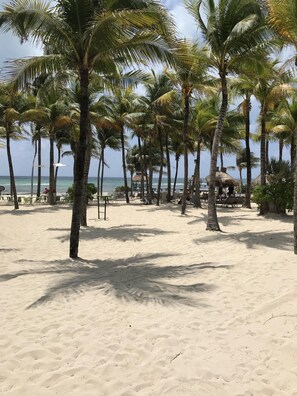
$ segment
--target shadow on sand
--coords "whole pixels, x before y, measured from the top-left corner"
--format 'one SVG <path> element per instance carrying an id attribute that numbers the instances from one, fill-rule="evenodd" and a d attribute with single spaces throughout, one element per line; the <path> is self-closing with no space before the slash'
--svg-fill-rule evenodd
<path id="1" fill-rule="evenodd" d="M 212 284 L 200 283 L 189 283 L 188 275 L 192 278 L 201 275 L 201 271 L 212 270 L 228 269 L 228 266 L 205 262 L 205 263 L 187 265 L 156 265 L 159 259 L 168 257 L 170 262 L 178 259 L 176 255 L 164 254 L 153 254 L 151 255 L 137 255 L 124 260 L 75 260 L 45 261 L 41 262 L 42 268 L 17 272 L 0 276 L 0 281 L 4 282 L 21 276 L 36 275 L 44 276 L 53 275 L 59 275 L 51 279 L 51 285 L 41 297 L 27 307 L 28 309 L 53 300 L 60 295 L 66 297 L 74 293 L 84 293 L 90 290 L 98 290 L 107 295 L 112 295 L 119 299 L 146 304 L 151 303 L 166 305 L 175 305 L 179 304 L 196 307 L 207 306 L 202 299 L 197 300 L 197 294 L 210 292 L 216 287 Z M 32 263 L 36 261 L 26 260 Z"/>
<path id="2" fill-rule="evenodd" d="M 255 249 L 259 248 L 263 246 L 279 250 L 283 250 L 288 251 L 293 250 L 294 243 L 293 236 L 293 232 L 289 235 L 287 231 L 282 232 L 278 231 L 262 232 L 246 231 L 244 232 L 240 232 L 236 234 L 224 232 L 220 233 L 216 232 L 208 236 L 194 240 L 194 243 L 200 244 L 201 243 L 217 243 L 221 240 L 222 241 L 228 241 L 235 243 L 241 244 L 245 244 L 247 248 L 251 249 Z"/>
<path id="3" fill-rule="evenodd" d="M 67 205 L 56 205 L 52 206 L 48 205 L 41 206 L 37 205 L 38 206 L 31 205 L 33 206 L 29 206 L 25 207 L 28 209 L 21 209 L 16 210 L 12 207 L 11 206 L 11 211 L 5 210 L 0 210 L 0 214 L 9 214 L 17 216 L 39 213 L 50 213 L 59 211 L 63 211 L 67 210 L 68 211 L 72 210 L 71 206 Z"/>
<path id="4" fill-rule="evenodd" d="M 124 225 L 120 226 L 105 228 L 100 228 L 89 226 L 86 228 L 81 228 L 80 235 L 80 240 L 91 240 L 100 238 L 103 239 L 114 239 L 119 240 L 124 242 L 129 241 L 141 241 L 145 237 L 152 237 L 166 234 L 175 232 L 164 231 L 160 229 L 154 228 L 142 227 L 141 225 L 136 227 L 133 225 Z M 69 228 L 48 228 L 47 231 L 56 231 L 60 232 L 63 231 L 68 235 L 56 237 L 63 242 L 70 240 L 69 239 Z"/>

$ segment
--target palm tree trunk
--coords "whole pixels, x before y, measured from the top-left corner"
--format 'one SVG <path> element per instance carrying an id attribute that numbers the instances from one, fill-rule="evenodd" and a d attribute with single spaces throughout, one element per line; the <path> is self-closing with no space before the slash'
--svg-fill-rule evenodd
<path id="1" fill-rule="evenodd" d="M 157 127 L 159 140 L 160 154 L 160 166 L 158 182 L 157 193 L 157 199 L 156 206 L 158 206 L 160 205 L 161 187 L 162 182 L 164 158 L 162 157 L 164 156 L 163 149 L 163 145 L 162 132 L 160 127 Z"/>
<path id="2" fill-rule="evenodd" d="M 220 150 L 220 158 L 221 168 L 219 169 L 223 170 L 224 166 L 223 153 L 222 147 Z"/>
<path id="3" fill-rule="evenodd" d="M 265 186 L 266 184 L 266 109 L 265 109 L 262 104 L 261 109 L 261 132 L 260 153 L 260 168 L 261 186 Z M 260 215 L 265 215 L 268 211 L 268 203 L 263 201 L 260 205 Z"/>
<path id="4" fill-rule="evenodd" d="M 58 168 L 60 167 L 56 166 L 55 170 L 54 183 L 54 188 L 57 192 L 57 184 L 58 172 Z M 58 154 L 57 159 L 57 163 L 60 163 L 61 157 L 61 147 L 58 143 L 57 148 Z"/>
<path id="5" fill-rule="evenodd" d="M 101 155 L 99 157 L 97 173 L 97 209 L 98 219 L 100 219 L 100 176 L 101 164 L 102 152 Z"/>
<path id="6" fill-rule="evenodd" d="M 103 195 L 103 191 L 104 177 L 104 172 L 105 158 L 105 154 L 104 156 L 105 152 L 103 147 L 101 157 L 101 179 L 100 192 L 101 196 Z"/>
<path id="7" fill-rule="evenodd" d="M 149 196 L 150 190 L 150 172 L 149 168 L 150 168 L 148 163 L 147 162 L 147 157 L 146 153 L 150 154 L 150 152 L 148 148 L 146 140 L 144 138 L 144 148 L 143 163 L 145 174 L 145 175 L 149 175 L 146 178 L 146 192 L 147 196 Z"/>
<path id="8" fill-rule="evenodd" d="M 296 151 L 295 144 L 295 139 L 296 141 L 294 133 L 292 133 L 291 138 L 291 147 L 290 151 L 291 167 L 293 169 L 295 169 L 295 164 L 294 166 L 295 160 Z"/>
<path id="9" fill-rule="evenodd" d="M 37 140 L 34 140 L 34 154 L 32 163 L 31 176 L 31 186 L 30 199 L 30 203 L 33 204 L 33 200 L 34 186 L 34 171 L 35 163 L 37 152 Z"/>
<path id="10" fill-rule="evenodd" d="M 198 139 L 197 146 L 197 150 L 195 164 L 194 176 L 195 184 L 194 206 L 196 208 L 201 208 L 200 189 L 200 171 L 201 151 L 201 144 L 200 139 Z"/>
<path id="11" fill-rule="evenodd" d="M 169 144 L 168 131 L 166 131 L 165 138 L 166 159 L 167 167 L 167 197 L 166 199 L 168 203 L 171 202 L 171 166 L 170 159 Z"/>
<path id="12" fill-rule="evenodd" d="M 148 172 L 149 176 L 148 179 L 149 179 L 147 184 L 148 186 L 148 192 L 147 197 L 149 205 L 150 204 L 152 204 L 153 194 L 153 166 L 152 162 L 151 143 L 151 138 L 149 135 L 148 148 Z"/>
<path id="13" fill-rule="evenodd" d="M 55 203 L 55 198 L 54 191 L 55 186 L 54 175 L 54 143 L 53 132 L 51 129 L 50 134 L 50 154 L 49 163 L 49 187 L 48 198 L 48 202 L 50 205 L 54 205 Z"/>
<path id="14" fill-rule="evenodd" d="M 14 203 L 14 209 L 19 209 L 18 199 L 17 194 L 15 182 L 14 172 L 10 146 L 10 138 L 11 130 L 12 126 L 10 122 L 7 122 L 6 127 L 6 146 L 8 162 L 10 178 L 11 195 L 13 195 Z"/>
<path id="15" fill-rule="evenodd" d="M 81 220 L 81 226 L 83 226 L 87 227 L 87 217 L 88 195 L 88 178 L 90 165 L 92 150 L 92 135 L 91 126 L 89 122 L 86 143 L 85 163 L 84 165 L 83 186 L 82 199 Z"/>
<path id="16" fill-rule="evenodd" d="M 181 214 L 185 214 L 186 210 L 186 205 L 188 193 L 188 132 L 189 110 L 189 95 L 186 93 L 184 97 L 185 104 L 184 105 L 184 113 L 183 134 L 184 156 L 184 177 L 183 196 L 181 208 Z"/>
<path id="17" fill-rule="evenodd" d="M 295 153 L 294 170 L 295 168 L 294 175 L 294 212 L 293 216 L 294 222 L 294 254 L 297 254 L 297 140 L 294 141 L 296 141 L 295 146 Z"/>
<path id="18" fill-rule="evenodd" d="M 224 71 L 220 71 L 221 85 L 222 101 L 220 109 L 219 116 L 214 135 L 212 148 L 210 170 L 209 190 L 208 201 L 208 214 L 207 225 L 206 229 L 214 231 L 221 231 L 218 221 L 216 208 L 215 185 L 215 180 L 217 164 L 218 151 L 220 143 L 221 135 L 226 114 L 228 105 L 228 97 L 226 75 L 225 69 Z"/>
<path id="19" fill-rule="evenodd" d="M 265 155 L 265 159 L 266 169 L 267 169 L 269 162 L 269 142 L 266 138 L 266 142 Z"/>
<path id="20" fill-rule="evenodd" d="M 240 184 L 240 191 L 239 191 L 241 194 L 242 190 L 243 181 L 242 178 L 242 168 L 240 165 L 239 170 Z"/>
<path id="21" fill-rule="evenodd" d="M 248 93 L 247 92 L 245 102 L 246 100 L 246 105 L 245 126 L 245 133 L 246 155 L 246 160 L 247 166 L 246 170 L 247 174 L 247 182 L 245 196 L 245 201 L 243 205 L 244 207 L 252 209 L 251 208 L 251 161 L 250 140 L 250 119 L 251 103 L 250 96 L 252 96 Z"/>
<path id="22" fill-rule="evenodd" d="M 279 139 L 279 161 L 282 161 L 283 159 L 283 153 L 284 141 L 282 136 L 280 136 Z"/>
<path id="23" fill-rule="evenodd" d="M 176 190 L 176 186 L 178 173 L 179 163 L 180 155 L 178 154 L 175 155 L 176 168 L 174 180 L 173 191 L 173 196 Z"/>
<path id="24" fill-rule="evenodd" d="M 141 196 L 142 200 L 144 196 L 144 173 L 146 176 L 146 171 L 144 165 L 143 153 L 142 148 L 140 136 L 138 136 L 138 145 L 140 157 L 140 161 L 141 177 Z"/>
<path id="25" fill-rule="evenodd" d="M 80 133 L 74 169 L 74 200 L 73 204 L 71 225 L 70 242 L 70 258 L 78 258 L 79 237 L 83 192 L 83 181 L 85 162 L 85 155 L 87 147 L 87 136 L 89 128 L 89 95 L 88 91 L 89 83 L 89 70 L 82 68 L 80 70 Z"/>
<path id="26" fill-rule="evenodd" d="M 121 140 L 122 158 L 122 164 L 124 181 L 125 191 L 126 203 L 129 203 L 128 184 L 127 179 L 126 165 L 125 156 L 125 151 L 124 132 L 124 128 L 122 124 L 120 134 Z"/>
<path id="27" fill-rule="evenodd" d="M 37 178 L 37 193 L 36 191 L 37 198 L 39 198 L 41 193 L 41 166 L 42 168 L 41 159 L 41 133 L 40 129 L 42 128 L 36 128 L 37 130 L 37 155 L 38 159 Z"/>

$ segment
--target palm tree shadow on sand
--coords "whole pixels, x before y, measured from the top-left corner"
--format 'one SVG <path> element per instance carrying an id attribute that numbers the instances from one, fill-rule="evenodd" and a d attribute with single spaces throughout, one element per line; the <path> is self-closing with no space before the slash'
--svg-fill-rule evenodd
<path id="1" fill-rule="evenodd" d="M 190 283 L 186 278 L 181 285 L 182 279 L 190 276 L 192 281 L 203 270 L 225 269 L 230 266 L 218 265 L 211 263 L 205 263 L 186 265 L 170 265 L 156 266 L 153 261 L 166 257 L 177 260 L 177 256 L 168 254 L 153 254 L 143 256 L 139 255 L 131 257 L 125 260 L 76 260 L 44 261 L 40 263 L 43 268 L 1 275 L 0 281 L 9 281 L 20 276 L 37 275 L 59 275 L 59 279 L 54 284 L 54 279 L 51 280 L 51 285 L 41 297 L 27 307 L 27 309 L 37 307 L 41 304 L 54 300 L 58 296 L 68 297 L 74 293 L 85 293 L 89 290 L 99 290 L 106 295 L 111 295 L 126 301 L 137 302 L 145 304 L 150 303 L 165 305 L 176 305 L 181 304 L 195 307 L 200 306 L 207 306 L 202 299 L 197 300 L 197 294 L 211 292 L 216 287 L 212 284 L 200 283 Z"/>

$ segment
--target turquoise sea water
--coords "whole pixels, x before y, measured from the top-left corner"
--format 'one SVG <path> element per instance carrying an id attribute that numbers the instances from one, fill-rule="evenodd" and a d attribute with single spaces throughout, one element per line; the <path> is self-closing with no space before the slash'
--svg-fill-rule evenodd
<path id="1" fill-rule="evenodd" d="M 17 193 L 20 194 L 30 194 L 31 188 L 31 178 L 26 176 L 17 176 L 15 177 Z M 124 184 L 123 178 L 119 177 L 106 177 L 104 180 L 104 186 L 103 190 L 106 192 L 112 193 L 116 187 Z M 73 181 L 72 177 L 64 177 L 60 176 L 62 177 L 58 177 L 57 188 L 57 192 L 62 194 L 66 192 L 68 188 L 72 185 Z M 10 194 L 10 182 L 9 177 L 5 176 L 0 176 L 0 185 L 6 187 L 2 194 Z M 48 181 L 48 177 L 42 177 L 41 192 L 49 185 Z M 182 189 L 183 185 L 183 179 L 179 178 L 177 181 L 177 190 Z M 89 177 L 89 182 L 97 185 L 97 178 L 93 177 Z M 33 190 L 36 194 L 37 184 L 37 177 L 34 177 L 34 188 Z M 167 180 L 164 178 L 162 185 L 162 189 L 167 187 Z M 156 188 L 157 185 L 157 179 L 154 179 L 153 183 Z M 128 186 L 130 183 L 128 179 Z"/>

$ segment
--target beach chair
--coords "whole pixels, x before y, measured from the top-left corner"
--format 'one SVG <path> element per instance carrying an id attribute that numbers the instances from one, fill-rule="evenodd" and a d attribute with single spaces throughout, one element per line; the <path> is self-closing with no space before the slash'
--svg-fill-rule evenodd
<path id="1" fill-rule="evenodd" d="M 243 205 L 245 201 L 245 197 L 243 196 L 234 197 L 236 198 L 236 206 Z"/>
<path id="2" fill-rule="evenodd" d="M 216 201 L 216 205 L 222 205 L 222 207 L 230 207 L 228 206 L 234 207 L 236 204 L 236 197 L 234 196 L 229 196 L 225 198 L 221 198 Z"/>

